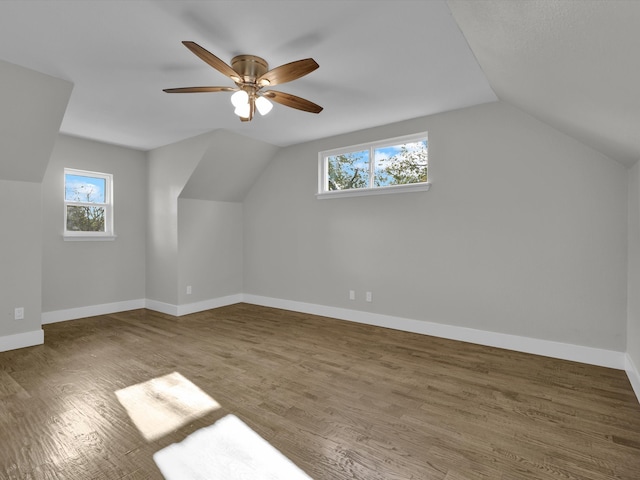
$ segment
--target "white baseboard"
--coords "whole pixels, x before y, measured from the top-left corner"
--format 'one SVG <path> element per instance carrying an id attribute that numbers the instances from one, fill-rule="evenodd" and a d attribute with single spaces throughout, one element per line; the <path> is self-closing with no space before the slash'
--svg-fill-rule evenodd
<path id="1" fill-rule="evenodd" d="M 178 305 L 170 304 L 150 299 L 145 299 L 145 308 L 165 314 L 174 316 L 178 316 Z"/>
<path id="2" fill-rule="evenodd" d="M 461 341 L 533 354 L 612 368 L 621 370 L 625 370 L 625 353 L 571 344 L 493 332 L 426 321 L 416 320 L 340 308 L 260 296 L 248 294 L 243 294 L 243 301 L 247 303 L 324 316 L 360 323 Z"/>
<path id="3" fill-rule="evenodd" d="M 236 294 L 223 297 L 187 304 L 177 306 L 177 316 L 180 316 L 199 312 L 234 304 L 241 303 L 243 300 L 243 294 Z"/>
<path id="4" fill-rule="evenodd" d="M 625 370 L 630 381 L 632 387 L 639 402 L 640 402 L 640 372 L 631 358 L 628 353 L 625 355 L 626 365 Z"/>
<path id="5" fill-rule="evenodd" d="M 47 324 L 76 319 L 121 312 L 136 309 L 145 308 L 174 316 L 180 316 L 216 308 L 242 302 L 242 294 L 237 294 L 183 305 L 178 305 L 170 304 L 150 299 L 142 299 L 90 306 L 47 312 L 42 312 L 42 324 Z"/>
<path id="6" fill-rule="evenodd" d="M 2 352 L 44 344 L 44 331 L 41 329 L 32 331 L 0 337 L 0 352 Z"/>
<path id="7" fill-rule="evenodd" d="M 243 294 L 234 294 L 236 295 L 231 295 L 183 305 L 177 305 L 160 302 L 155 300 L 147 299 L 145 308 L 156 311 L 176 317 L 208 310 L 242 302 Z"/>
<path id="8" fill-rule="evenodd" d="M 142 299 L 133 300 L 97 305 L 60 310 L 42 313 L 42 324 L 47 324 L 76 319 L 121 312 L 136 309 L 145 308 L 146 301 Z"/>

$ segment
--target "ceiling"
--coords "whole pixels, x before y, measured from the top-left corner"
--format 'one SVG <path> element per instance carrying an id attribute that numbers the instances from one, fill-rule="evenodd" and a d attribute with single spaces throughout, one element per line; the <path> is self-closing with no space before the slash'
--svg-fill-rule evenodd
<path id="1" fill-rule="evenodd" d="M 386 0 L 232 0 L 228 1 L 94 0 L 1 0 L 0 5 L 0 59 L 72 82 L 74 86 L 61 128 L 61 132 L 143 150 L 147 150 L 220 128 L 279 147 L 497 100 L 508 102 L 628 166 L 640 157 L 640 97 L 636 88 L 640 83 L 640 0 L 448 0 Z M 298 80 L 280 86 L 276 89 L 303 97 L 325 107 L 318 116 L 276 104 L 270 115 L 242 124 L 233 113 L 228 93 L 165 94 L 163 88 L 208 85 L 233 86 L 231 81 L 198 58 L 181 44 L 184 39 L 194 41 L 228 63 L 234 55 L 248 53 L 264 57 L 272 67 L 311 56 L 321 68 Z"/>
<path id="2" fill-rule="evenodd" d="M 640 159 L 640 0 L 532 0 L 522 1 L 488 0 L 450 0 L 448 4 L 497 96 L 623 164 L 632 165 Z"/>
<path id="3" fill-rule="evenodd" d="M 261 0 L 247 1 L 122 1 L 4 0 L 0 2 L 0 59 L 73 82 L 74 88 L 60 131 L 70 134 L 146 150 L 217 129 L 224 129 L 278 146 L 282 146 L 497 100 L 444 1 L 316 1 L 306 0 L 284 1 Z M 312 56 L 321 68 L 298 80 L 280 86 L 276 89 L 303 97 L 325 107 L 318 116 L 276 104 L 270 115 L 243 124 L 233 112 L 228 93 L 165 94 L 163 88 L 208 85 L 234 86 L 232 81 L 199 59 L 182 44 L 183 39 L 196 42 L 228 63 L 237 54 L 255 54 L 267 60 L 271 67 Z"/>

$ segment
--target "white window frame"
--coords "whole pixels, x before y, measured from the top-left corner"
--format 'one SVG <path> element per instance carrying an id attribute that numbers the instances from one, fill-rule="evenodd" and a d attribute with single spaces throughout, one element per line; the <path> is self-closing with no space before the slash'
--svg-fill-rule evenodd
<path id="1" fill-rule="evenodd" d="M 63 179 L 63 198 L 64 204 L 63 227 L 63 236 L 65 241 L 110 241 L 115 239 L 113 216 L 113 176 L 112 174 L 68 168 L 64 168 Z M 66 198 L 66 174 L 97 178 L 105 180 L 105 203 L 94 203 L 74 201 L 68 201 Z M 92 207 L 99 206 L 104 208 L 105 216 L 105 232 L 81 231 L 67 231 L 67 206 L 88 206 Z"/>
<path id="2" fill-rule="evenodd" d="M 428 140 L 428 132 L 422 132 L 413 134 L 377 141 L 333 149 L 319 152 L 318 157 L 318 191 L 316 195 L 318 199 L 338 198 L 408 192 L 428 191 L 431 185 L 430 181 L 408 184 L 361 188 L 357 188 L 342 190 L 328 190 L 328 158 L 332 156 L 357 152 L 365 150 L 369 150 L 369 172 L 370 186 L 373 182 L 375 167 L 374 152 L 376 149 L 400 145 L 413 142 Z M 428 180 L 432 176 L 428 173 Z"/>

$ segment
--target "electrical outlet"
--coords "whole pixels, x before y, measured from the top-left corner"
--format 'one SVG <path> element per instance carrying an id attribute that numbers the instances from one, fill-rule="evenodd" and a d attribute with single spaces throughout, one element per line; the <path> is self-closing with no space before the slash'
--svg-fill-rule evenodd
<path id="1" fill-rule="evenodd" d="M 191 295 L 192 293 L 192 286 L 187 286 L 186 289 L 186 293 L 187 295 Z"/>
<path id="2" fill-rule="evenodd" d="M 366 292 L 366 302 L 372 302 L 372 292 Z"/>
<path id="3" fill-rule="evenodd" d="M 355 301 L 355 292 L 354 290 L 350 290 L 349 293 L 349 299 L 353 301 L 354 299 Z"/>
<path id="4" fill-rule="evenodd" d="M 14 309 L 14 319 L 16 320 L 20 320 L 24 319 L 24 309 L 23 307 L 19 307 Z"/>

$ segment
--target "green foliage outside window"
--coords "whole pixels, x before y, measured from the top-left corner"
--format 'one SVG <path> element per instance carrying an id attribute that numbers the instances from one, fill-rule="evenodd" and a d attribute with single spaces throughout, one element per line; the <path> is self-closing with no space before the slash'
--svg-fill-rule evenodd
<path id="1" fill-rule="evenodd" d="M 75 206 L 67 205 L 67 231 L 105 232 L 105 211 L 103 207 L 91 206 Z"/>
<path id="2" fill-rule="evenodd" d="M 358 152 L 332 156 L 328 158 L 328 176 L 329 190 L 342 190 L 356 188 L 366 188 L 369 184 L 369 170 L 368 151 Z"/>
<path id="3" fill-rule="evenodd" d="M 380 161 L 376 169 L 376 186 L 399 185 L 426 182 L 428 177 L 427 150 L 425 145 L 416 149 L 409 149 L 406 145 L 402 145 L 399 153 L 387 159 Z"/>

